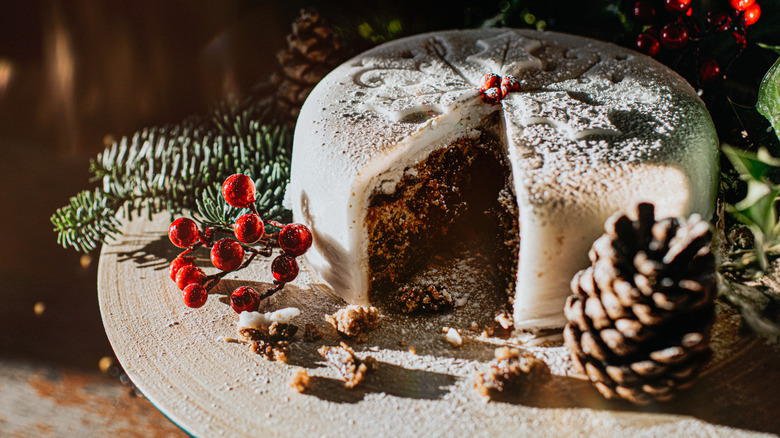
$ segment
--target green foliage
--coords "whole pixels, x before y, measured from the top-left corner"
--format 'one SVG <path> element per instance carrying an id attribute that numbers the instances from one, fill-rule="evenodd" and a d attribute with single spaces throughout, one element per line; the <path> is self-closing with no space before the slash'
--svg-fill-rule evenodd
<path id="1" fill-rule="evenodd" d="M 756 107 L 759 112 L 769 120 L 779 140 L 780 138 L 780 59 L 778 59 L 768 72 L 763 79 L 758 92 L 758 99 Z"/>
<path id="2" fill-rule="evenodd" d="M 764 49 L 771 50 L 780 55 L 780 46 L 776 45 L 771 45 L 763 43 L 758 43 L 758 46 Z"/>
<path id="3" fill-rule="evenodd" d="M 775 246 L 778 242 L 778 236 L 780 232 L 775 205 L 780 194 L 780 185 L 772 183 L 769 178 L 769 174 L 780 167 L 780 160 L 769 155 L 766 149 L 762 148 L 756 153 L 739 150 L 724 145 L 722 149 L 733 165 L 747 186 L 747 196 L 736 204 L 727 206 L 727 210 L 750 229 L 754 237 L 755 243 L 755 259 L 761 272 L 766 272 L 768 268 L 767 248 Z"/>
<path id="4" fill-rule="evenodd" d="M 753 248 L 732 251 L 721 265 L 721 272 L 730 274 L 723 277 L 726 282 L 725 297 L 740 308 L 745 320 L 757 334 L 776 340 L 780 337 L 780 284 L 770 263 L 780 258 L 780 223 L 777 216 L 777 202 L 780 197 L 780 184 L 773 182 L 773 176 L 780 174 L 780 159 L 773 157 L 766 148 L 760 147 L 756 153 L 724 146 L 723 151 L 746 185 L 746 196 L 740 201 L 726 208 L 752 232 L 754 243 Z M 777 136 L 771 136 L 772 141 L 780 136 L 777 130 L 780 125 L 780 60 L 767 72 L 760 87 L 756 109 L 768 119 Z M 751 280 L 756 280 L 756 284 L 747 284 Z"/>
<path id="5" fill-rule="evenodd" d="M 173 214 L 189 209 L 206 224 L 230 224 L 241 211 L 226 205 L 220 196 L 222 182 L 231 174 L 242 173 L 252 176 L 258 188 L 257 210 L 264 218 L 288 222 L 291 214 L 281 206 L 284 188 L 289 178 L 291 135 L 289 128 L 274 121 L 270 116 L 271 100 L 254 98 L 241 103 L 227 103 L 213 111 L 210 118 L 190 118 L 177 125 L 145 129 L 113 144 L 91 161 L 90 170 L 100 187 L 77 194 L 69 204 L 57 210 L 51 218 L 60 244 L 85 252 L 93 249 L 101 242 L 118 233 L 117 213 L 123 208 L 126 218 L 143 209 L 149 214 L 167 210 Z"/>
<path id="6" fill-rule="evenodd" d="M 54 226 L 54 231 L 58 233 L 58 243 L 65 247 L 72 247 L 85 252 L 93 250 L 99 242 L 118 233 L 119 222 L 116 216 L 116 209 L 114 200 L 107 196 L 98 188 L 91 191 L 83 191 L 70 199 L 70 204 L 57 210 L 51 219 Z"/>
<path id="7" fill-rule="evenodd" d="M 757 153 L 737 149 L 724 145 L 722 149 L 746 185 L 746 196 L 736 204 L 727 206 L 727 210 L 750 229 L 755 239 L 755 259 L 761 272 L 766 272 L 768 268 L 768 254 L 774 251 L 780 243 L 780 224 L 777 219 L 776 205 L 780 192 L 780 185 L 772 181 L 772 176 L 780 174 L 780 159 L 773 157 L 765 147 L 760 147 Z M 769 136 L 768 141 L 780 139 L 780 134 L 777 130 L 780 125 L 780 60 L 778 60 L 765 76 L 759 90 L 756 110 L 772 124 L 764 132 L 775 130 L 776 136 Z M 735 107 L 741 123 L 745 126 L 748 112 Z M 757 135 L 752 138 L 762 138 Z"/>

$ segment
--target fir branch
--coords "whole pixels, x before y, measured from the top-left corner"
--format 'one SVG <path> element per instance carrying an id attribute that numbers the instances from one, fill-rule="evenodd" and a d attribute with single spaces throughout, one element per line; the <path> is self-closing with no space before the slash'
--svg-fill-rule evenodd
<path id="1" fill-rule="evenodd" d="M 83 252 L 88 252 L 95 248 L 98 242 L 119 232 L 118 228 L 119 222 L 116 216 L 117 201 L 104 194 L 99 188 L 93 191 L 83 191 L 70 199 L 70 204 L 60 208 L 55 212 L 51 219 L 54 226 L 54 231 L 58 233 L 58 243 L 65 247 L 69 246 Z"/>
<path id="2" fill-rule="evenodd" d="M 179 124 L 145 129 L 114 143 L 90 162 L 90 170 L 99 187 L 76 195 L 69 204 L 57 210 L 51 219 L 61 245 L 86 252 L 119 232 L 117 214 L 122 208 L 127 219 L 144 208 L 149 215 L 166 210 L 173 215 L 185 209 L 193 210 L 206 222 L 225 224 L 235 220 L 239 213 L 238 209 L 222 205 L 220 190 L 222 182 L 231 174 L 242 173 L 253 176 L 258 188 L 257 210 L 266 219 L 288 221 L 290 213 L 281 206 L 284 189 L 289 178 L 291 135 L 289 128 L 271 118 L 272 100 L 254 97 L 241 103 L 225 103 L 213 110 L 210 118 L 192 117 Z"/>

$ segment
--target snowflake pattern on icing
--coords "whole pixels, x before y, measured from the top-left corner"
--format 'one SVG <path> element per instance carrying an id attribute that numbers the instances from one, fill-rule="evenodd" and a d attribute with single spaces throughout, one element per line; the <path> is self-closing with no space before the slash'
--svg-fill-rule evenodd
<path id="1" fill-rule="evenodd" d="M 518 106 L 526 113 L 522 125 L 527 126 L 538 124 L 545 124 L 550 126 L 560 133 L 566 139 L 576 141 L 589 137 L 604 137 L 615 136 L 623 134 L 619 128 L 610 120 L 610 111 L 608 107 L 594 102 L 589 102 L 573 97 L 570 93 L 563 91 L 554 91 L 550 92 L 544 92 L 520 94 L 515 98 Z"/>
<path id="2" fill-rule="evenodd" d="M 489 72 L 496 73 L 502 76 L 508 75 L 517 76 L 524 71 L 534 69 L 539 69 L 543 67 L 541 60 L 530 53 L 542 47 L 541 41 L 522 38 L 513 33 L 505 33 L 486 39 L 481 39 L 476 42 L 483 50 L 476 54 L 468 56 L 465 60 L 483 66 Z"/>
<path id="3" fill-rule="evenodd" d="M 478 96 L 477 85 L 482 75 L 489 73 L 519 77 L 535 72 L 545 75 L 545 62 L 533 54 L 544 47 L 542 42 L 510 31 L 475 41 L 479 51 L 460 60 L 450 60 L 447 42 L 434 38 L 427 41 L 420 52 L 401 59 L 391 61 L 368 58 L 352 79 L 363 88 L 359 95 L 365 109 L 378 113 L 394 122 L 421 123 L 447 112 L 467 100 Z M 520 111 L 521 118 L 512 122 L 519 128 L 542 124 L 550 126 L 567 139 L 575 141 L 596 137 L 605 138 L 625 134 L 611 122 L 608 107 L 590 99 L 583 92 L 547 90 L 542 87 L 525 89 L 515 94 L 513 106 Z M 568 79 L 575 79 L 599 62 L 598 55 L 583 48 L 579 53 L 566 60 L 577 65 L 570 69 L 573 73 L 556 73 L 555 81 L 559 83 Z"/>

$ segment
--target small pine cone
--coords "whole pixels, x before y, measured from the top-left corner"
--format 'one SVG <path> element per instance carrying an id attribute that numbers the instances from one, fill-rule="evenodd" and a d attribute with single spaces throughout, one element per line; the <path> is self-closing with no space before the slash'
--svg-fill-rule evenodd
<path id="1" fill-rule="evenodd" d="M 595 241 L 589 255 L 593 265 L 575 274 L 571 284 L 573 295 L 568 298 L 564 311 L 569 322 L 564 329 L 564 337 L 575 364 L 606 398 L 620 398 L 641 404 L 672 399 L 675 390 L 690 386 L 701 368 L 710 359 L 709 337 L 714 318 L 714 297 L 716 293 L 715 259 L 710 250 L 712 232 L 709 224 L 695 214 L 687 220 L 674 218 L 655 221 L 653 205 L 644 203 L 637 206 L 637 221 L 632 221 L 626 215 L 614 216 L 605 224 L 606 234 Z"/>
<path id="2" fill-rule="evenodd" d="M 287 117 L 290 125 L 294 125 L 304 101 L 316 84 L 328 73 L 347 58 L 340 38 L 325 22 L 316 11 L 309 9 L 302 9 L 292 25 L 292 31 L 287 37 L 287 48 L 276 53 L 280 68 L 272 76 L 272 81 L 277 88 L 276 95 L 276 104 L 281 114 Z"/>

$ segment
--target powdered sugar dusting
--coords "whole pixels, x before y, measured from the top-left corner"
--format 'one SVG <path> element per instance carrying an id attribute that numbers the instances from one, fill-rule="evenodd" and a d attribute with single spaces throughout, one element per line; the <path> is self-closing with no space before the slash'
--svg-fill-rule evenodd
<path id="1" fill-rule="evenodd" d="M 603 221 L 617 210 L 630 210 L 637 201 L 655 202 L 660 215 L 711 214 L 715 186 L 717 142 L 711 120 L 692 88 L 680 77 L 651 59 L 619 47 L 574 36 L 525 30 L 486 29 L 432 33 L 395 41 L 370 50 L 339 67 L 321 82 L 304 105 L 295 135 L 291 183 L 287 193 L 287 205 L 292 208 L 296 219 L 313 228 L 315 244 L 306 258 L 340 296 L 357 304 L 367 305 L 367 278 L 366 237 L 363 221 L 368 197 L 375 187 L 393 194 L 395 181 L 434 148 L 445 147 L 455 138 L 468 134 L 495 110 L 503 113 L 506 145 L 520 211 L 522 240 L 515 305 L 515 322 L 522 327 L 558 326 L 563 321 L 562 308 L 570 276 L 587 262 L 587 249 L 602 230 Z M 497 105 L 483 104 L 475 88 L 484 73 L 516 76 L 521 88 Z M 467 303 L 467 297 L 454 296 L 456 303 Z"/>

